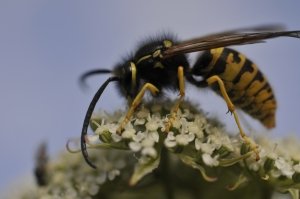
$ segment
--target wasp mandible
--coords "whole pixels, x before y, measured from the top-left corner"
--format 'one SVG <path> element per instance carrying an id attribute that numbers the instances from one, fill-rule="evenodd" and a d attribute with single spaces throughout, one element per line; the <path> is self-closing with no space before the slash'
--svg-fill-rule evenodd
<path id="1" fill-rule="evenodd" d="M 129 100 L 131 104 L 125 117 L 118 130 L 119 135 L 129 121 L 135 110 L 141 102 L 146 91 L 150 91 L 154 97 L 161 95 L 165 90 L 170 89 L 175 91 L 179 91 L 179 98 L 170 115 L 169 122 L 166 123 L 165 130 L 167 133 L 172 125 L 172 120 L 176 115 L 178 109 L 185 95 L 185 80 L 194 85 L 201 88 L 210 86 L 215 91 L 223 97 L 227 105 L 228 109 L 233 115 L 241 136 L 245 143 L 248 143 L 259 159 L 258 153 L 255 144 L 251 143 L 250 138 L 246 136 L 240 124 L 238 116 L 235 110 L 236 106 L 254 118 L 259 120 L 266 128 L 271 128 L 275 126 L 276 101 L 271 87 L 266 78 L 254 63 L 238 52 L 226 47 L 236 45 L 241 45 L 259 43 L 263 42 L 268 39 L 280 37 L 289 37 L 300 38 L 300 30 L 290 31 L 286 31 L 277 25 L 268 25 L 238 29 L 217 33 L 180 42 L 170 35 L 165 35 L 147 40 L 141 43 L 134 54 L 116 65 L 113 70 L 103 69 L 94 70 L 87 72 L 80 77 L 83 83 L 87 77 L 97 74 L 113 74 L 102 85 L 94 96 L 87 110 L 83 124 L 81 135 L 81 149 L 84 159 L 91 167 L 97 168 L 90 160 L 87 153 L 86 140 L 87 131 L 92 113 L 98 100 L 109 83 L 116 82 L 120 92 L 124 96 Z M 198 52 L 203 51 L 201 55 L 197 58 L 195 64 L 191 68 L 187 58 L 186 53 Z M 202 77 L 201 81 L 196 77 Z"/>

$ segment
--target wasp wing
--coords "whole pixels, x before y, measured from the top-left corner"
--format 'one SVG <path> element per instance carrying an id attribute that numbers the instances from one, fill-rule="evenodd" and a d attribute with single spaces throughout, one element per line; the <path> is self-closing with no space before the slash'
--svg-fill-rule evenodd
<path id="1" fill-rule="evenodd" d="M 284 25 L 282 24 L 263 24 L 265 25 L 260 25 L 248 27 L 238 28 L 224 31 L 211 34 L 203 36 L 201 36 L 201 39 L 206 39 L 218 36 L 222 36 L 235 34 L 240 33 L 249 33 L 260 32 L 264 32 L 285 31 L 286 29 Z M 195 39 L 191 39 L 193 40 L 188 40 L 191 42 Z M 188 42 L 187 40 L 186 42 Z"/>
<path id="2" fill-rule="evenodd" d="M 300 29 L 295 31 L 267 31 L 248 33 L 237 33 L 233 31 L 227 31 L 222 33 L 218 33 L 185 41 L 170 47 L 164 51 L 164 57 L 168 57 L 184 53 L 189 53 L 201 51 L 216 48 L 229 46 L 234 45 L 243 45 L 248 44 L 259 43 L 264 42 L 264 40 L 283 36 L 290 37 L 300 38 Z"/>

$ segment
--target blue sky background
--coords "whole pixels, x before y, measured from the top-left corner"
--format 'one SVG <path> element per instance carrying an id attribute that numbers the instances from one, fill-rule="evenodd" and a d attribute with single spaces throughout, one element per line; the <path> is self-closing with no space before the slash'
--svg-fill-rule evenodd
<path id="1" fill-rule="evenodd" d="M 67 138 L 79 136 L 85 112 L 94 93 L 106 77 L 96 77 L 89 80 L 91 87 L 87 92 L 83 92 L 78 85 L 78 76 L 86 70 L 97 68 L 110 68 L 123 57 L 133 50 L 139 40 L 164 31 L 172 31 L 181 39 L 187 39 L 197 36 L 227 29 L 269 23 L 283 23 L 290 29 L 300 29 L 299 15 L 300 1 L 294 0 L 290 1 L 256 0 L 247 1 L 229 0 L 225 1 L 213 0 L 194 1 L 190 0 L 183 1 L 177 0 L 162 1 L 158 0 L 148 1 L 133 0 L 123 1 L 113 1 L 47 0 L 0 0 L 0 7 L 0 135 L 0 190 L 19 177 L 32 171 L 33 165 L 33 157 L 38 144 L 45 140 L 48 144 L 49 151 L 53 155 L 64 149 Z M 273 137 L 282 137 L 288 134 L 295 134 L 300 135 L 299 119 L 300 113 L 299 103 L 300 99 L 299 83 L 300 49 L 300 40 L 288 38 L 269 40 L 267 44 L 249 45 L 236 48 L 245 54 L 258 65 L 268 78 L 275 91 L 279 106 L 277 114 L 277 126 L 272 132 Z M 229 115 L 225 115 L 227 108 L 222 100 L 210 92 L 188 87 L 187 94 L 188 98 L 198 103 L 212 116 L 217 116 L 227 124 L 233 125 L 232 129 L 237 132 L 232 119 Z M 113 110 L 124 105 L 124 99 L 120 99 L 113 86 L 109 86 L 98 107 Z M 256 131 L 266 131 L 253 120 L 246 118 Z"/>

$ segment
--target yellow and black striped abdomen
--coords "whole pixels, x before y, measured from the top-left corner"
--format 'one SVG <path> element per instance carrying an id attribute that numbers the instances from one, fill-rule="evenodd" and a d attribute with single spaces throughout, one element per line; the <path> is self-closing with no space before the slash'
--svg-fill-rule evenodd
<path id="1" fill-rule="evenodd" d="M 261 121 L 264 126 L 271 128 L 275 126 L 276 101 L 271 87 L 266 78 L 252 61 L 248 59 L 242 54 L 234 50 L 227 48 L 218 48 L 216 49 L 212 49 L 203 53 L 197 61 L 193 69 L 196 73 L 200 75 L 205 79 L 217 74 L 223 81 L 227 92 L 234 105 L 238 107 L 253 117 Z M 212 88 L 219 93 L 219 88 L 217 85 Z"/>

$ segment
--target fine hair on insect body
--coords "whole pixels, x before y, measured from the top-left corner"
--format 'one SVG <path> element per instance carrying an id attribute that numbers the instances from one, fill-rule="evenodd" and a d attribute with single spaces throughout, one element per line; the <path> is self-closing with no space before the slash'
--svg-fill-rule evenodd
<path id="1" fill-rule="evenodd" d="M 244 132 L 235 109 L 237 107 L 259 121 L 267 128 L 273 128 L 275 125 L 275 115 L 277 106 L 274 93 L 269 83 L 266 78 L 255 64 L 244 55 L 228 47 L 236 45 L 244 45 L 257 43 L 261 43 L 268 39 L 280 37 L 289 37 L 300 38 L 300 30 L 286 31 L 279 25 L 265 25 L 252 27 L 236 29 L 208 35 L 184 41 L 178 41 L 171 36 L 167 34 L 141 42 L 134 54 L 113 67 L 113 69 L 98 69 L 89 71 L 83 74 L 80 79 L 83 84 L 89 76 L 100 74 L 110 74 L 111 76 L 103 83 L 94 96 L 88 108 L 83 124 L 81 135 L 81 149 L 84 159 L 91 167 L 97 168 L 90 160 L 87 153 L 86 138 L 89 123 L 96 104 L 109 83 L 116 82 L 119 92 L 129 101 L 129 108 L 125 117 L 117 130 L 118 134 L 122 134 L 122 132 L 128 122 L 141 102 L 146 91 L 150 91 L 153 97 L 157 97 L 166 90 L 169 89 L 179 92 L 179 96 L 165 125 L 164 131 L 168 132 L 172 126 L 172 122 L 176 116 L 179 107 L 185 96 L 185 83 L 186 81 L 195 86 L 201 88 L 210 87 L 224 99 L 227 105 L 228 109 L 233 115 L 241 136 L 245 143 L 255 152 L 257 161 L 259 159 L 257 147 Z M 190 66 L 186 53 L 201 52 L 193 66 Z M 198 77 L 202 77 L 200 81 Z"/>

